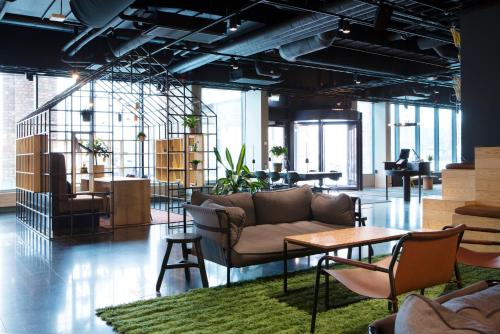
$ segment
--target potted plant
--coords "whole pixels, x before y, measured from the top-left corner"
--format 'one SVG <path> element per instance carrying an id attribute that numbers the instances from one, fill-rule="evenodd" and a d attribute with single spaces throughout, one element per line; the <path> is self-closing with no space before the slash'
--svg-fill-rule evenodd
<path id="1" fill-rule="evenodd" d="M 111 152 L 105 142 L 100 139 L 96 138 L 93 143 L 88 142 L 85 144 L 79 144 L 88 152 L 93 154 L 93 158 L 94 164 L 93 169 L 94 177 L 100 177 L 104 176 L 104 165 L 98 164 L 98 158 L 101 157 L 104 164 L 105 160 L 110 157 Z"/>
<path id="2" fill-rule="evenodd" d="M 196 143 L 198 142 L 194 143 L 190 145 L 189 146 L 190 151 L 193 152 L 197 152 L 198 148 L 198 143 Z"/>
<path id="3" fill-rule="evenodd" d="M 433 160 L 433 156 L 432 155 L 428 155 L 427 159 L 428 159 L 429 162 L 432 162 Z"/>
<path id="4" fill-rule="evenodd" d="M 146 138 L 146 134 L 145 133 L 141 131 L 141 132 L 138 133 L 137 137 L 140 142 L 144 142 Z"/>
<path id="5" fill-rule="evenodd" d="M 198 165 L 203 161 L 200 160 L 194 159 L 190 161 L 191 165 L 193 170 L 197 170 L 198 169 Z"/>
<path id="6" fill-rule="evenodd" d="M 225 195 L 239 192 L 248 191 L 253 193 L 267 186 L 267 183 L 263 180 L 254 177 L 247 166 L 243 164 L 245 156 L 246 147 L 244 144 L 241 149 L 239 157 L 235 167 L 233 163 L 232 157 L 228 149 L 226 147 L 225 156 L 226 154 L 227 165 L 223 162 L 220 154 L 216 147 L 214 151 L 218 163 L 222 164 L 225 169 L 225 177 L 217 179 L 214 189 L 214 193 L 218 195 Z"/>
<path id="7" fill-rule="evenodd" d="M 190 133 L 194 133 L 196 132 L 196 128 L 199 122 L 198 116 L 190 115 L 189 116 L 185 116 L 183 119 L 183 126 L 188 127 L 190 131 Z"/>
<path id="8" fill-rule="evenodd" d="M 282 162 L 284 157 L 288 154 L 288 150 L 286 147 L 282 146 L 273 146 L 270 151 L 270 152 L 274 157 L 274 158 L 279 161 L 275 161 L 273 164 L 273 168 L 274 172 L 281 172 L 282 170 Z"/>

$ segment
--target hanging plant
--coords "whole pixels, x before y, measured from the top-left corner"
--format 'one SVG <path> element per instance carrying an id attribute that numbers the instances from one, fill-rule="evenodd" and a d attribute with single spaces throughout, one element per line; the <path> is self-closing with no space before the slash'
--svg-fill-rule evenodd
<path id="1" fill-rule="evenodd" d="M 141 131 L 141 132 L 138 133 L 137 137 L 140 142 L 144 142 L 146 138 L 147 137 L 145 133 Z"/>

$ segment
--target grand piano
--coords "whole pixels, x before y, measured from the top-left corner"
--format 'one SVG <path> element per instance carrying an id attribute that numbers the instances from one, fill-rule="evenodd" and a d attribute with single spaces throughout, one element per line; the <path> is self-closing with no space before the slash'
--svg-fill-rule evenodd
<path id="1" fill-rule="evenodd" d="M 384 162 L 384 167 L 386 175 L 386 199 L 388 199 L 388 185 L 387 178 L 388 176 L 395 177 L 402 177 L 403 183 L 404 201 L 409 202 L 411 197 L 410 188 L 410 178 L 413 176 L 418 176 L 419 198 L 419 203 L 421 199 L 422 176 L 430 174 L 430 163 L 422 161 L 409 162 L 408 160 L 410 151 L 409 149 L 401 149 L 400 154 L 398 161 L 394 162 Z"/>

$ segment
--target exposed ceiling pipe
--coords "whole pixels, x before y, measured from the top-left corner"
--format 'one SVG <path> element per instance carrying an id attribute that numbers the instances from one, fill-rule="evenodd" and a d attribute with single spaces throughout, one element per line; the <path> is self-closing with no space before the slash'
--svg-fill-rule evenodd
<path id="1" fill-rule="evenodd" d="M 0 19 L 1 21 L 4 16 L 6 12 L 7 6 L 6 2 L 8 1 L 5 0 L 0 0 Z"/>
<path id="2" fill-rule="evenodd" d="M 134 2 L 134 0 L 108 0 L 104 1 L 100 0 L 70 0 L 70 5 L 72 12 L 79 21 L 89 27 L 96 28 L 102 28 L 109 24 L 111 19 L 117 16 Z"/>
<path id="3" fill-rule="evenodd" d="M 314 36 L 294 42 L 280 46 L 279 49 L 280 56 L 286 60 L 294 62 L 300 56 L 324 49 L 331 46 L 337 34 L 337 30 L 332 31 L 324 32 Z"/>
<path id="4" fill-rule="evenodd" d="M 280 24 L 264 28 L 252 34 L 243 36 L 236 40 L 228 43 L 215 49 L 215 51 L 222 53 L 228 53 L 243 56 L 248 56 L 268 50 L 278 48 L 283 45 L 287 44 L 311 37 L 324 32 L 334 30 L 338 28 L 339 18 L 334 17 L 319 13 L 309 13 Z M 371 5 L 349 0 L 342 0 L 326 6 L 323 10 L 361 19 L 367 19 L 372 16 L 375 8 Z M 223 58 L 216 55 L 201 55 L 188 60 L 177 63 L 170 70 L 175 73 L 184 73 Z"/>
<path id="5" fill-rule="evenodd" d="M 112 55 L 108 55 L 106 58 L 107 61 L 112 61 L 116 58 L 120 57 L 134 49 L 135 49 L 154 39 L 156 37 L 152 35 L 146 35 L 141 32 L 139 34 L 127 41 L 118 45 L 114 45 L 110 42 L 110 48 Z"/>
<path id="6" fill-rule="evenodd" d="M 115 26 L 122 21 L 118 16 L 129 7 L 133 0 L 109 0 L 105 1 L 93 0 L 70 0 L 70 4 L 73 13 L 77 19 L 90 26 L 68 43 L 62 49 L 69 57 L 73 56 L 86 45 L 95 38 L 107 31 L 110 27 Z M 94 18 L 90 17 L 93 15 L 97 16 Z"/>
<path id="7" fill-rule="evenodd" d="M 50 23 L 42 21 L 39 19 L 31 17 L 13 14 L 7 13 L 0 22 L 0 23 L 5 24 L 42 29 L 54 31 L 69 32 L 69 33 L 73 32 L 73 28 L 67 25 L 56 23 Z"/>

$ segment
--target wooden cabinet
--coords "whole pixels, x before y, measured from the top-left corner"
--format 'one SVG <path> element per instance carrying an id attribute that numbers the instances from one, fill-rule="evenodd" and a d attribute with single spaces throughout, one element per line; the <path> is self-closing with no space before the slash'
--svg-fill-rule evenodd
<path id="1" fill-rule="evenodd" d="M 46 191 L 48 188 L 48 175 L 44 175 L 48 169 L 48 144 L 46 135 L 34 135 L 31 136 L 20 138 L 16 140 L 16 187 L 26 190 L 36 192 Z"/>
<path id="2" fill-rule="evenodd" d="M 186 134 L 181 137 L 156 141 L 156 179 L 165 182 L 178 182 L 182 184 L 186 187 L 196 187 L 203 186 L 204 182 L 205 163 L 204 162 L 204 134 Z M 200 161 L 196 166 L 190 162 L 194 160 Z"/>

